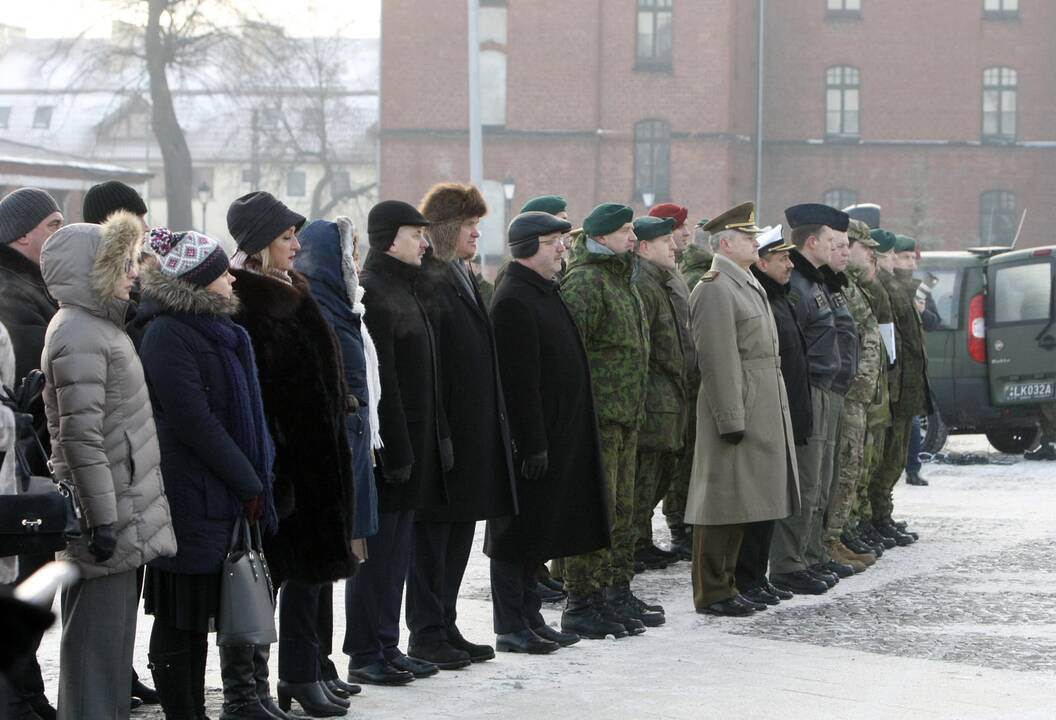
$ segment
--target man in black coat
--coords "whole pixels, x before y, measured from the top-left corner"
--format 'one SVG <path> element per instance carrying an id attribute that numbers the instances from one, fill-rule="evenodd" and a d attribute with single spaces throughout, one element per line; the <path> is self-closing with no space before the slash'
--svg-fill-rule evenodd
<path id="1" fill-rule="evenodd" d="M 426 505 L 416 513 L 412 563 L 407 586 L 407 622 L 410 632 L 408 655 L 434 663 L 442 669 L 451 669 L 494 658 L 492 646 L 467 642 L 456 625 L 458 595 L 472 547 L 476 522 L 516 513 L 510 442 L 489 314 L 468 264 L 477 251 L 478 223 L 487 210 L 483 197 L 473 185 L 445 183 L 434 186 L 422 201 L 420 211 L 430 221 L 429 234 L 432 247 L 423 259 L 424 292 L 423 299 L 437 342 L 442 402 L 451 422 L 451 440 L 454 464 L 446 475 L 447 504 Z"/>
<path id="2" fill-rule="evenodd" d="M 812 431 L 813 421 L 806 341 L 803 332 L 796 319 L 793 307 L 788 298 L 790 278 L 794 267 L 790 255 L 793 245 L 784 241 L 780 226 L 759 236 L 759 259 L 750 270 L 766 292 L 774 317 L 778 336 L 782 378 L 785 384 L 794 439 L 796 446 L 805 446 Z M 791 599 L 792 593 L 785 590 L 779 590 L 769 583 L 766 575 L 775 520 L 746 524 L 735 572 L 737 586 L 745 597 L 753 602 L 768 605 L 776 604 L 782 599 Z"/>
<path id="3" fill-rule="evenodd" d="M 383 448 L 377 453 L 375 472 L 378 494 L 378 532 L 367 539 L 368 558 L 351 580 L 346 595 L 348 617 L 358 618 L 346 628 L 343 651 L 350 656 L 349 681 L 376 684 L 401 684 L 436 673 L 437 667 L 405 657 L 398 648 L 401 600 L 411 556 L 415 510 L 442 503 L 445 497 L 443 472 L 450 467 L 450 438 L 439 390 L 436 341 L 418 290 L 421 282 L 421 258 L 428 246 L 424 230 L 429 223 L 412 205 L 399 201 L 383 201 L 373 207 L 368 216 L 368 236 L 371 248 L 359 281 L 364 289 L 365 322 L 376 345 L 382 389 L 378 411 Z"/>
<path id="4" fill-rule="evenodd" d="M 544 624 L 534 572 L 542 560 L 583 554 L 610 546 L 605 475 L 602 466 L 589 365 L 578 328 L 552 279 L 561 268 L 562 235 L 572 227 L 564 220 L 542 212 L 525 212 L 513 220 L 508 233 L 512 260 L 494 297 L 492 316 L 500 368 L 514 441 L 519 513 L 489 521 L 487 542 L 491 559 L 491 581 L 498 649 L 513 652 L 548 652 L 576 641 L 578 636 L 559 632 Z M 600 634 L 614 631 L 592 610 Z"/>

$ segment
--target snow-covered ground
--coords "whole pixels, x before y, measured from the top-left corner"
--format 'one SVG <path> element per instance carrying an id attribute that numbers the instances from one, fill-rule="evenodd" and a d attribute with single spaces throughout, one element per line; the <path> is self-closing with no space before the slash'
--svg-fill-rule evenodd
<path id="1" fill-rule="evenodd" d="M 367 687 L 353 701 L 348 717 L 383 720 L 390 718 L 804 718 L 1056 718 L 1056 463 L 1018 462 L 1006 465 L 924 465 L 930 487 L 896 487 L 896 517 L 908 520 L 922 537 L 916 545 L 888 552 L 873 569 L 841 583 L 825 596 L 798 598 L 744 620 L 697 616 L 692 607 L 688 562 L 637 577 L 636 594 L 666 607 L 667 624 L 638 637 L 612 641 L 586 641 L 543 657 L 500 654 L 495 660 L 394 688 Z M 480 552 L 481 526 L 460 601 L 460 627 L 470 640 L 493 642 L 487 558 Z M 58 628 L 46 636 L 39 656 L 52 698 L 57 680 Z M 211 716 L 219 717 L 220 677 L 215 652 L 207 668 Z M 342 669 L 343 591 L 335 587 L 335 660 Z M 952 437 L 947 450 L 993 453 L 982 436 Z M 140 617 L 135 666 L 145 673 L 150 617 Z M 559 607 L 545 606 L 544 613 L 551 624 L 559 623 Z M 141 709 L 132 718 L 161 718 L 160 711 Z M 661 545 L 668 539 L 660 516 L 654 519 Z M 277 653 L 272 653 L 273 681 L 277 680 Z"/>

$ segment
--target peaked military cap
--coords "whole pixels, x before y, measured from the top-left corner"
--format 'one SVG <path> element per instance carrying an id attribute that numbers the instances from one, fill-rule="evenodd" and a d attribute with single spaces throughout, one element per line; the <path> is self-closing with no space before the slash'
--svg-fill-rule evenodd
<path id="1" fill-rule="evenodd" d="M 794 229 L 798 227 L 809 225 L 816 225 L 827 226 L 837 231 L 845 232 L 848 228 L 849 217 L 847 213 L 827 205 L 816 203 L 806 203 L 792 206 L 785 210 L 785 216 L 790 228 Z"/>
<path id="2" fill-rule="evenodd" d="M 567 210 L 567 202 L 564 197 L 557 195 L 545 195 L 532 198 L 525 203 L 521 209 L 521 213 L 538 211 L 554 215 Z"/>
<path id="3" fill-rule="evenodd" d="M 735 230 L 750 234 L 758 234 L 764 231 L 756 225 L 756 219 L 754 202 L 750 201 L 740 204 L 722 213 L 704 225 L 702 229 L 711 233 L 716 233 L 728 230 Z"/>
<path id="4" fill-rule="evenodd" d="M 881 207 L 873 203 L 862 203 L 845 207 L 844 211 L 850 218 L 863 221 L 871 229 L 875 229 L 880 227 L 880 213 Z"/>
<path id="5" fill-rule="evenodd" d="M 870 231 L 870 236 L 877 244 L 874 250 L 878 253 L 886 253 L 894 250 L 896 238 L 894 234 L 882 228 L 877 228 Z"/>
<path id="6" fill-rule="evenodd" d="M 851 243 L 859 243 L 866 247 L 872 248 L 876 248 L 878 244 L 870 235 L 870 230 L 867 224 L 861 220 L 852 218 L 849 223 L 848 232 L 848 237 Z"/>
<path id="7" fill-rule="evenodd" d="M 634 213 L 633 209 L 629 206 L 617 203 L 602 203 L 595 207 L 583 222 L 583 229 L 588 237 L 598 237 L 608 235 L 618 230 L 628 223 L 632 222 Z"/>
<path id="8" fill-rule="evenodd" d="M 796 246 L 784 240 L 782 233 L 782 225 L 779 225 L 765 229 L 765 231 L 757 236 L 756 240 L 759 254 L 764 255 L 793 250 Z"/>
<path id="9" fill-rule="evenodd" d="M 664 217 L 664 218 L 648 216 L 645 216 L 634 219 L 633 224 L 635 235 L 639 241 L 650 241 L 671 234 L 675 227 L 675 219 L 671 217 Z"/>
<path id="10" fill-rule="evenodd" d="M 704 217 L 696 223 L 695 227 L 703 229 L 707 225 L 710 223 L 710 218 Z"/>
<path id="11" fill-rule="evenodd" d="M 914 238 L 900 234 L 896 234 L 894 250 L 897 252 L 915 252 L 917 249 L 917 243 Z"/>

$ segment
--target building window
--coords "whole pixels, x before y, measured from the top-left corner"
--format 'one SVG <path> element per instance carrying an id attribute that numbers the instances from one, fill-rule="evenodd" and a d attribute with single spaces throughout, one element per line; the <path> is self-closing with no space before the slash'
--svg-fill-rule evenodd
<path id="1" fill-rule="evenodd" d="M 826 0 L 826 6 L 827 16 L 832 17 L 860 17 L 861 11 L 861 0 Z"/>
<path id="2" fill-rule="evenodd" d="M 643 201 L 643 193 L 653 193 L 655 203 L 669 200 L 670 192 L 670 124 L 662 120 L 645 120 L 635 124 L 635 172 L 634 201 Z"/>
<path id="3" fill-rule="evenodd" d="M 852 66 L 837 66 L 828 68 L 826 72 L 826 134 L 830 137 L 846 137 L 857 138 L 859 134 L 859 95 L 860 79 L 859 70 Z"/>
<path id="4" fill-rule="evenodd" d="M 983 246 L 1007 246 L 1011 244 L 1015 236 L 1017 225 L 1016 195 L 1012 192 L 1000 190 L 991 190 L 981 194 L 980 201 L 980 241 Z"/>
<path id="5" fill-rule="evenodd" d="M 0 129 L 8 129 L 9 127 L 10 117 L 12 108 L 9 106 L 0 107 Z"/>
<path id="6" fill-rule="evenodd" d="M 672 65 L 673 31 L 672 24 L 672 0 L 637 0 L 636 68 L 649 69 L 670 69 Z"/>
<path id="7" fill-rule="evenodd" d="M 33 128 L 38 129 L 46 129 L 50 128 L 54 106 L 37 106 L 35 109 L 33 124 Z"/>
<path id="8" fill-rule="evenodd" d="M 287 197 L 302 197 L 306 196 L 306 172 L 298 170 L 289 170 L 286 175 Z"/>
<path id="9" fill-rule="evenodd" d="M 841 188 L 839 189 L 832 189 L 825 192 L 823 200 L 824 204 L 837 209 L 843 209 L 858 203 L 858 193 L 853 190 Z"/>
<path id="10" fill-rule="evenodd" d="M 271 107 L 260 109 L 258 117 L 259 128 L 267 130 L 277 129 L 282 119 L 282 114 L 280 109 Z"/>
<path id="11" fill-rule="evenodd" d="M 1018 82 L 1017 73 L 1014 69 L 1006 67 L 995 67 L 984 70 L 983 81 L 983 139 L 988 141 L 1007 142 L 1014 141 L 1016 136 L 1017 86 Z"/>
<path id="12" fill-rule="evenodd" d="M 983 0 L 984 19 L 1014 19 L 1019 17 L 1019 5 L 1018 0 Z"/>

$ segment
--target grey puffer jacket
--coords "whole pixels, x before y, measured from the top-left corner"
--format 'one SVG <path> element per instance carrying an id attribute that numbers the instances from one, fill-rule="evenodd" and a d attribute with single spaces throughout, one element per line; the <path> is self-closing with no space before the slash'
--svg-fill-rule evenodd
<path id="1" fill-rule="evenodd" d="M 76 563 L 86 579 L 132 570 L 157 557 L 175 555 L 176 543 L 160 470 L 160 454 L 148 391 L 139 358 L 123 327 L 127 302 L 112 297 L 112 288 L 124 272 L 126 258 L 138 256 L 143 231 L 137 217 L 121 212 L 102 225 L 76 224 L 63 227 L 44 243 L 40 265 L 46 286 L 61 307 L 48 325 L 41 362 L 47 380 L 44 395 L 55 477 L 72 481 L 82 513 L 82 530 L 112 523 L 118 545 L 109 560 L 99 564 L 89 552 L 87 532 L 58 556 Z"/>

